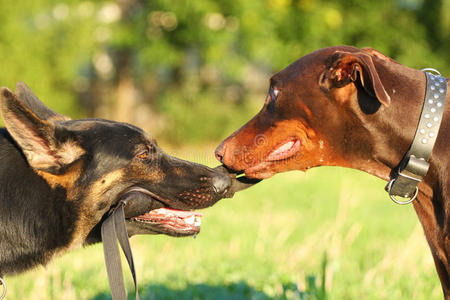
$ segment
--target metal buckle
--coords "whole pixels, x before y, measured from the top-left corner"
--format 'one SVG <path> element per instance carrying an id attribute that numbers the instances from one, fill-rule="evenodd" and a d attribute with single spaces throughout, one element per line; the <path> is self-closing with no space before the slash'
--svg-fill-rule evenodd
<path id="1" fill-rule="evenodd" d="M 440 72 L 437 70 L 433 68 L 424 68 L 420 70 L 423 72 L 427 72 L 431 73 L 432 72 L 436 74 L 437 75 L 441 76 Z"/>
<path id="2" fill-rule="evenodd" d="M 0 286 L 3 286 L 3 290 L 1 294 L 0 295 L 0 300 L 4 299 L 5 295 L 6 297 L 7 288 L 6 283 L 3 279 L 3 278 L 0 277 Z"/>
<path id="3" fill-rule="evenodd" d="M 401 201 L 396 199 L 395 197 L 396 196 L 391 194 L 391 189 L 392 185 L 395 181 L 398 178 L 393 178 L 395 179 L 391 179 L 386 187 L 386 189 L 388 193 L 391 200 L 396 203 L 400 205 L 405 205 L 410 203 L 416 199 L 418 192 L 418 188 L 416 185 L 414 194 L 409 200 L 405 201 Z M 403 174 L 399 174 L 400 176 L 404 176 Z"/>
<path id="4" fill-rule="evenodd" d="M 418 184 L 428 172 L 429 166 L 429 159 L 431 155 L 442 120 L 443 112 L 446 101 L 447 88 L 445 80 L 437 70 L 432 68 L 426 68 L 421 70 L 426 73 L 427 84 L 424 102 L 419 120 L 413 140 L 408 151 L 398 165 L 396 173 L 386 186 L 386 190 L 391 200 L 398 204 L 404 205 L 410 203 L 417 197 L 418 191 Z M 408 201 L 402 201 L 395 199 L 396 196 L 410 198 Z"/>

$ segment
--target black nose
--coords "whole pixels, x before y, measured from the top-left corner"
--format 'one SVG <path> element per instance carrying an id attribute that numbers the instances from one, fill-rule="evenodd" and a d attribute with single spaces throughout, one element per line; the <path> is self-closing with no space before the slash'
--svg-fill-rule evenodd
<path id="1" fill-rule="evenodd" d="M 221 174 L 214 176 L 212 179 L 212 185 L 216 193 L 221 195 L 227 192 L 229 189 L 232 183 L 230 177 L 227 176 L 222 174 Z"/>

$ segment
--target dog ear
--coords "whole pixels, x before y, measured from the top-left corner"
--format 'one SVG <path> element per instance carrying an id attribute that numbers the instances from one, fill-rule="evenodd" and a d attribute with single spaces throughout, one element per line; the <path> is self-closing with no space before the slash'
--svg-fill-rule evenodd
<path id="1" fill-rule="evenodd" d="M 5 125 L 8 131 L 22 150 L 30 166 L 35 169 L 55 174 L 59 174 L 63 172 L 64 168 L 79 158 L 84 152 L 80 146 L 74 141 L 67 139 L 67 135 L 64 141 L 59 141 L 55 136 L 57 132 L 63 137 L 64 128 L 48 120 L 43 119 L 27 106 L 11 91 L 7 88 L 0 88 L 0 111 Z M 44 114 L 48 117 L 54 117 L 49 115 L 51 110 L 46 108 L 39 100 L 40 104 L 33 107 L 38 107 L 39 113 Z M 32 94 L 27 94 L 27 100 L 35 101 L 29 97 L 36 97 Z"/>
<path id="2" fill-rule="evenodd" d="M 38 98 L 24 82 L 18 82 L 16 86 L 16 95 L 24 104 L 27 107 L 43 120 L 47 120 L 55 122 L 60 121 L 66 121 L 71 119 L 66 116 L 57 113 L 46 106 L 41 102 Z"/>
<path id="3" fill-rule="evenodd" d="M 359 80 L 365 91 L 370 95 L 378 99 L 379 102 L 385 106 L 390 105 L 390 96 L 386 91 L 381 81 L 372 59 L 372 58 L 368 53 L 360 52 L 354 52 L 356 53 L 338 51 L 331 56 L 330 57 L 327 63 L 327 67 L 324 73 L 322 73 L 320 80 L 320 86 L 328 91 L 332 88 L 339 88 L 345 86 L 351 82 L 355 82 Z"/>

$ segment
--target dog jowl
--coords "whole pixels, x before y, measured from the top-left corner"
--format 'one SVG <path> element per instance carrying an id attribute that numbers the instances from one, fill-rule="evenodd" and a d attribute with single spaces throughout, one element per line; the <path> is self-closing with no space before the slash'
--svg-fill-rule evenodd
<path id="1" fill-rule="evenodd" d="M 0 274 L 19 273 L 39 264 L 45 264 L 54 256 L 76 247 L 101 241 L 100 230 L 102 221 L 116 205 L 120 196 L 129 191 L 136 191 L 139 195 L 125 205 L 126 224 L 130 235 L 139 234 L 156 234 L 161 233 L 173 236 L 185 236 L 199 233 L 201 214 L 190 210 L 208 207 L 224 197 L 231 184 L 230 177 L 205 166 L 181 160 L 165 154 L 151 137 L 137 127 L 128 124 L 98 119 L 72 120 L 53 111 L 44 105 L 24 83 L 18 83 L 15 94 L 5 87 L 0 90 L 1 115 L 6 128 L 0 129 Z"/>

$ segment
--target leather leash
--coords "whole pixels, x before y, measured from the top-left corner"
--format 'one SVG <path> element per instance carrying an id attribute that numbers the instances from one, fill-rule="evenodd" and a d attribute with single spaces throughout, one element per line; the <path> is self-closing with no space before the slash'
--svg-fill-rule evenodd
<path id="1" fill-rule="evenodd" d="M 102 223 L 101 232 L 105 260 L 111 293 L 113 300 L 126 300 L 127 296 L 125 287 L 123 277 L 120 255 L 116 239 L 117 239 L 127 260 L 133 278 L 135 289 L 135 294 L 136 300 L 139 300 L 138 288 L 134 263 L 132 252 L 130 245 L 125 222 L 124 208 L 125 202 L 121 200 L 110 216 Z"/>
<path id="2" fill-rule="evenodd" d="M 407 204 L 412 202 L 416 197 L 418 193 L 418 184 L 428 172 L 429 164 L 429 160 L 438 134 L 444 111 L 446 101 L 447 87 L 446 79 L 435 69 L 428 68 L 421 70 L 425 72 L 427 80 L 427 85 L 424 103 L 416 132 L 410 148 L 394 171 L 391 175 L 391 179 L 385 188 L 392 200 L 398 204 Z M 410 198 L 406 201 L 397 200 L 395 196 Z M 431 71 L 437 74 L 432 74 L 426 71 Z"/>
<path id="3" fill-rule="evenodd" d="M 121 198 L 118 205 L 114 209 L 110 215 L 103 221 L 101 228 L 101 232 L 105 261 L 108 277 L 112 298 L 114 300 L 127 300 L 127 295 L 123 278 L 122 268 L 119 250 L 117 243 L 117 239 L 126 258 L 133 278 L 135 289 L 135 294 L 136 300 L 140 300 L 139 295 L 137 281 L 133 257 L 125 222 L 125 218 L 124 207 L 129 199 L 138 196 L 136 193 L 140 193 L 147 194 L 146 190 L 135 187 L 127 191 Z M 214 169 L 230 176 L 232 180 L 232 185 L 228 191 L 222 197 L 227 199 L 233 197 L 234 193 L 252 186 L 262 180 L 240 177 L 236 178 L 236 174 L 231 174 L 222 164 Z"/>

